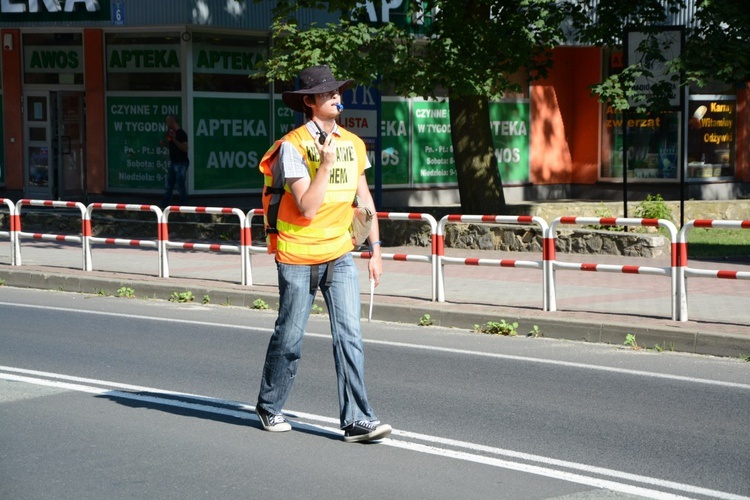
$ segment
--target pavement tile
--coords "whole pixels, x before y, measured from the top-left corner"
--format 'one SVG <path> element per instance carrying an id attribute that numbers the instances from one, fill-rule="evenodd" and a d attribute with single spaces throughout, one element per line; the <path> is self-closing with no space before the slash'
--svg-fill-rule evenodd
<path id="1" fill-rule="evenodd" d="M 525 334 L 536 324 L 545 337 L 622 344 L 628 333 L 636 334 L 639 345 L 651 347 L 657 344 L 666 349 L 724 356 L 750 356 L 750 281 L 691 278 L 688 284 L 689 322 L 671 321 L 671 283 L 669 277 L 571 271 L 556 271 L 557 312 L 543 312 L 542 272 L 538 270 L 488 266 L 447 265 L 444 270 L 446 303 L 433 302 L 431 266 L 422 262 L 385 260 L 381 283 L 375 293 L 373 319 L 417 324 L 423 314 L 430 314 L 436 325 L 472 329 L 474 325 L 502 319 L 519 322 L 519 334 Z M 10 250 L 8 241 L 0 241 L 0 276 L 6 286 L 47 289 L 86 293 L 114 293 L 122 286 L 133 288 L 137 296 L 166 299 L 175 291 L 191 290 L 198 301 L 208 294 L 213 304 L 230 303 L 235 306 L 250 306 L 258 297 L 273 305 L 277 299 L 275 262 L 272 255 L 252 254 L 252 286 L 241 286 L 240 255 L 212 252 L 169 250 L 169 278 L 158 278 L 158 253 L 152 249 L 95 245 L 92 251 L 93 272 L 82 271 L 82 248 L 73 244 L 24 240 L 22 244 L 23 267 L 10 267 Z M 668 259 L 625 258 L 608 255 L 575 255 L 558 253 L 558 259 L 570 262 L 660 267 L 670 266 Z M 541 255 L 533 254 L 456 249 L 445 249 L 448 256 L 490 259 L 541 260 Z M 363 317 L 367 316 L 369 305 L 369 283 L 367 279 L 367 260 L 358 258 Z M 730 269 L 750 272 L 749 264 L 692 261 L 689 265 L 709 269 Z M 429 249 L 421 247 L 385 247 L 382 252 L 390 254 L 429 255 Z"/>

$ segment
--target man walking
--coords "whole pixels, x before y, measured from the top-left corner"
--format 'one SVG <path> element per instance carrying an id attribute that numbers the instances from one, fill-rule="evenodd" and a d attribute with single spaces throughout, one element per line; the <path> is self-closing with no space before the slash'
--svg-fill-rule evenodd
<path id="1" fill-rule="evenodd" d="M 368 401 L 364 380 L 364 356 L 360 325 L 360 301 L 358 272 L 350 254 L 353 244 L 349 229 L 353 216 L 353 201 L 356 194 L 361 203 L 375 210 L 364 172 L 370 167 L 363 140 L 337 125 L 336 120 L 341 111 L 341 94 L 353 81 L 336 81 L 327 65 L 303 69 L 299 76 L 300 90 L 282 93 L 283 102 L 293 110 L 305 113 L 307 123 L 289 133 L 264 156 L 260 168 L 266 176 L 283 176 L 284 182 L 274 231 L 276 238 L 276 257 L 280 295 L 278 316 L 266 356 L 256 411 L 264 430 L 276 432 L 290 431 L 291 426 L 281 411 L 292 387 L 300 359 L 302 340 L 316 292 L 320 288 L 328 308 L 333 344 L 333 354 L 337 376 L 341 426 L 346 442 L 374 441 L 389 435 L 392 429 L 378 420 Z M 377 285 L 383 271 L 377 219 L 373 219 L 369 237 L 370 244 L 369 277 Z"/>
<path id="2" fill-rule="evenodd" d="M 180 199 L 180 205 L 187 205 L 188 200 L 187 198 L 186 175 L 189 165 L 188 152 L 188 137 L 185 131 L 181 128 L 175 115 L 168 115 L 166 118 L 167 132 L 167 143 L 169 150 L 170 163 L 165 180 L 165 185 L 164 198 L 162 202 L 162 208 L 167 208 L 171 203 L 174 188 L 176 183 Z"/>

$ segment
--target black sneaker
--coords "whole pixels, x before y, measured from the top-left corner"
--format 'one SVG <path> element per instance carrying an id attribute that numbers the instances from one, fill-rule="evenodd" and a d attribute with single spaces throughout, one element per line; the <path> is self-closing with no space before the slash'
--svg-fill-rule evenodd
<path id="1" fill-rule="evenodd" d="M 357 421 L 344 428 L 345 433 L 344 438 L 344 442 L 362 442 L 378 440 L 386 437 L 391 433 L 392 429 L 390 425 L 372 422 L 360 420 L 362 421 Z"/>
<path id="2" fill-rule="evenodd" d="M 257 405 L 255 411 L 264 430 L 272 432 L 285 432 L 291 430 L 291 426 L 285 417 L 280 414 L 273 414 L 265 410 Z"/>

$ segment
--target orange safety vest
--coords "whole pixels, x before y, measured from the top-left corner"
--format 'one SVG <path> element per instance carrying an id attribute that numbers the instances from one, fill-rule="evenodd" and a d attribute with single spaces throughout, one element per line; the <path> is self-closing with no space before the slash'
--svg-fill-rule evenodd
<path id="1" fill-rule="evenodd" d="M 269 253 L 276 252 L 276 260 L 283 263 L 309 265 L 332 261 L 353 249 L 349 228 L 353 217 L 353 202 L 360 178 L 366 166 L 366 150 L 363 140 L 339 126 L 336 131 L 336 160 L 330 171 L 329 181 L 323 203 L 314 217 L 310 220 L 301 214 L 292 195 L 283 196 L 284 192 L 291 193 L 289 186 L 281 179 L 281 170 L 277 160 L 280 144 L 285 141 L 296 147 L 306 162 L 312 180 L 315 176 L 320 163 L 319 154 L 312 136 L 305 124 L 289 133 L 271 147 L 261 160 L 259 168 L 264 175 L 264 186 L 263 204 Z M 272 214 L 275 209 L 279 209 L 274 227 Z"/>

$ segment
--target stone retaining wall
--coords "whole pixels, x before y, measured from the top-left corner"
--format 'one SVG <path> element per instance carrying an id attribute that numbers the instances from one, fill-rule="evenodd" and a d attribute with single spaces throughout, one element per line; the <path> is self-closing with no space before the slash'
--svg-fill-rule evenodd
<path id="1" fill-rule="evenodd" d="M 642 232 L 633 228 L 627 233 L 577 227 L 559 231 L 555 247 L 559 252 L 589 254 L 608 254 L 630 256 L 659 257 L 670 254 L 670 241 L 659 232 Z M 542 237 L 534 227 L 470 224 L 448 224 L 446 228 L 446 247 L 489 250 L 542 252 Z M 233 218 L 210 215 L 181 216 L 173 213 L 170 219 L 170 236 L 177 239 L 200 241 L 239 241 L 239 226 Z M 505 215 L 526 215 L 539 216 L 549 223 L 559 216 L 612 217 L 622 216 L 623 206 L 621 202 L 593 202 L 571 201 L 510 206 Z M 156 238 L 156 232 L 153 213 L 122 213 L 101 211 L 95 213 L 92 228 L 93 234 L 125 238 Z M 731 200 L 727 201 L 688 201 L 685 206 L 685 219 L 750 220 L 750 200 Z M 381 239 L 385 246 L 416 246 L 429 247 L 431 243 L 429 224 L 410 221 L 381 221 Z M 67 215 L 50 211 L 26 209 L 22 222 L 24 231 L 80 234 L 80 215 Z M 459 212 L 459 207 L 410 208 L 430 214 L 438 220 L 446 214 Z M 253 227 L 253 242 L 263 242 L 262 218 L 256 216 Z M 673 214 L 673 220 L 679 221 L 679 202 L 666 202 Z M 0 213 L 0 228 L 9 227 L 7 213 Z M 638 201 L 629 204 L 629 216 L 633 217 Z"/>
<path id="2" fill-rule="evenodd" d="M 661 257 L 669 255 L 671 248 L 669 239 L 658 233 L 647 233 L 580 229 L 558 231 L 555 250 L 566 253 L 589 254 L 604 254 L 649 257 Z M 541 232 L 536 228 L 513 226 L 465 224 L 448 224 L 445 229 L 445 248 L 532 252 L 541 253 L 543 244 Z M 420 228 L 413 224 L 410 230 L 403 228 L 394 230 L 392 223 L 381 224 L 381 239 L 386 246 L 395 246 L 412 245 L 426 247 L 431 245 L 429 225 L 423 224 Z"/>

